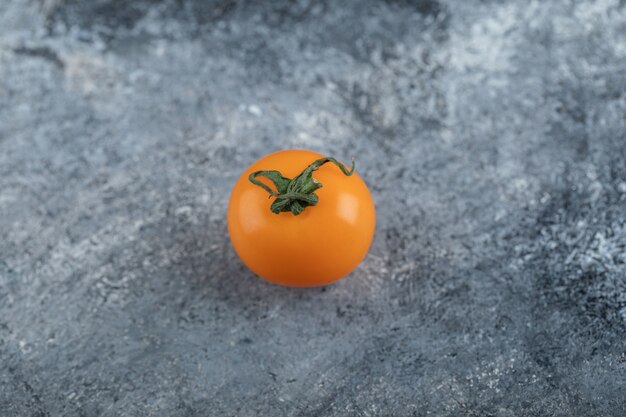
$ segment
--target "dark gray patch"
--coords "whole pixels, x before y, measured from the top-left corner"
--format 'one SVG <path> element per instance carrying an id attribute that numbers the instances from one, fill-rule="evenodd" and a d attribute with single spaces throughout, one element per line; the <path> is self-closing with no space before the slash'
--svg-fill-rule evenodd
<path id="1" fill-rule="evenodd" d="M 148 0 L 141 0 L 129 2 L 122 0 L 98 0 L 87 2 L 76 0 L 63 0 L 61 4 L 54 9 L 52 14 L 47 18 L 51 21 L 61 21 L 68 26 L 77 25 L 81 27 L 89 29 L 98 26 L 102 26 L 113 29 L 130 29 L 147 13 L 150 5 L 161 3 Z"/>
<path id="2" fill-rule="evenodd" d="M 20 55 L 39 58 L 43 59 L 49 62 L 58 68 L 62 70 L 65 68 L 65 64 L 56 52 L 52 49 L 48 47 L 26 47 L 22 47 L 14 48 L 13 51 L 15 54 Z"/>
<path id="3" fill-rule="evenodd" d="M 442 12 L 444 8 L 440 2 L 436 0 L 386 0 L 386 2 L 390 4 L 403 6 L 412 8 L 422 15 L 429 16 L 437 16 Z"/>

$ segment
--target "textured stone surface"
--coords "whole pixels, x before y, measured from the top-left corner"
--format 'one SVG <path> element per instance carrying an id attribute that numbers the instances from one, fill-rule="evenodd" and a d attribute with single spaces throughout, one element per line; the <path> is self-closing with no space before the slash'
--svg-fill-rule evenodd
<path id="1" fill-rule="evenodd" d="M 489 1 L 285 2 L 102 0 L 1 0 L 0 5 L 0 416 L 622 416 L 626 414 L 626 9 L 624 1 L 493 2 Z M 224 216 L 229 190 L 240 171 L 266 152 L 291 147 L 309 148 L 344 159 L 354 155 L 378 205 L 378 229 L 370 255 L 352 276 L 325 289 L 290 289 L 269 285 L 246 270 L 229 246 Z"/>

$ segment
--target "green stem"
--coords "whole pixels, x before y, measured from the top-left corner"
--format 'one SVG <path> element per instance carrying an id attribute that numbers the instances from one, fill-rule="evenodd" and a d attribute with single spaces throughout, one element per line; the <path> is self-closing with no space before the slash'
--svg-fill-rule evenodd
<path id="1" fill-rule="evenodd" d="M 353 157 L 350 171 L 335 159 L 330 157 L 325 157 L 315 161 L 308 166 L 298 175 L 292 179 L 284 177 L 279 171 L 273 170 L 267 170 L 255 171 L 249 175 L 249 181 L 262 188 L 270 194 L 270 198 L 275 196 L 275 201 L 271 204 L 270 209 L 273 213 L 277 214 L 281 212 L 290 212 L 295 215 L 299 215 L 307 206 L 315 206 L 319 200 L 317 195 L 313 192 L 322 187 L 321 183 L 312 177 L 312 173 L 328 162 L 335 164 L 346 176 L 350 176 L 354 171 L 356 165 Z M 276 191 L 257 179 L 257 177 L 265 177 L 272 181 L 276 187 Z"/>

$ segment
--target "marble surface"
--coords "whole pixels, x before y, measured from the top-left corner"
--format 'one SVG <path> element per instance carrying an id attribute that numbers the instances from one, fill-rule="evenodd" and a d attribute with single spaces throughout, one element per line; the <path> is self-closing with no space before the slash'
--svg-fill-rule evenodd
<path id="1" fill-rule="evenodd" d="M 265 2 L 182 0 L 1 0 L 0 5 L 0 415 L 5 416 L 626 416 L 626 6 L 624 1 L 461 1 Z M 228 242 L 225 213 L 229 191 L 239 173 L 259 156 L 282 148 L 308 148 L 346 160 L 353 156 L 377 203 L 378 225 L 370 255 L 350 277 L 322 289 L 292 289 L 275 286 L 256 278 L 238 260 Z"/>

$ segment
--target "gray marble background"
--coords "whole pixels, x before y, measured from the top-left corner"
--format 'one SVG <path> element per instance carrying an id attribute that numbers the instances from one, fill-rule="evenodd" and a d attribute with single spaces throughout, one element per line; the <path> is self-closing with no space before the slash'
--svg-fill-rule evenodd
<path id="1" fill-rule="evenodd" d="M 0 5 L 0 416 L 626 416 L 626 5 L 624 1 L 281 1 L 277 2 L 178 0 L 1 0 Z M 326 288 L 292 289 L 270 285 L 247 271 L 230 247 L 224 218 L 229 191 L 240 171 L 270 150 L 310 148 L 345 160 L 356 155 L 359 171 L 370 186 L 378 209 L 377 233 L 369 256 L 350 277 Z"/>

